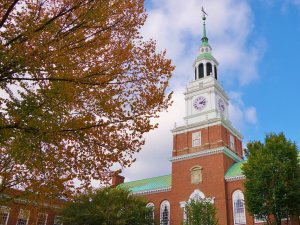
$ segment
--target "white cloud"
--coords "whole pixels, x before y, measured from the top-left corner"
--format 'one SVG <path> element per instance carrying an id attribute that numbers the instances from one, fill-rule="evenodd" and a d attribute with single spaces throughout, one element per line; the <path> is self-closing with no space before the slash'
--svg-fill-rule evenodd
<path id="1" fill-rule="evenodd" d="M 208 13 L 207 24 L 207 31 L 210 43 L 213 48 L 214 54 L 220 63 L 220 67 L 227 78 L 220 78 L 227 81 L 232 80 L 236 80 L 241 84 L 247 84 L 258 78 L 257 69 L 257 63 L 260 57 L 263 53 L 264 46 L 262 44 L 250 47 L 246 45 L 249 41 L 249 35 L 253 29 L 254 25 L 253 16 L 247 1 L 227 0 L 220 1 L 216 0 L 207 1 L 191 0 L 182 1 L 176 0 L 152 0 L 153 6 L 148 12 L 148 19 L 141 32 L 146 39 L 153 38 L 157 41 L 159 49 L 167 49 L 168 57 L 172 58 L 173 61 L 177 67 L 173 81 L 175 85 L 183 81 L 187 81 L 192 72 L 192 64 L 201 41 L 202 26 L 201 11 L 202 4 Z M 262 43 L 260 39 L 258 43 Z"/>
<path id="2" fill-rule="evenodd" d="M 158 120 L 159 128 L 145 135 L 146 143 L 142 151 L 136 155 L 138 160 L 129 169 L 125 169 L 123 173 L 126 177 L 126 181 L 167 174 L 171 172 L 171 165 L 167 158 L 171 158 L 172 148 L 172 135 L 170 131 L 174 126 L 174 122 L 179 121 L 184 115 L 184 97 L 182 93 L 186 84 L 193 79 L 193 70 L 192 65 L 201 43 L 202 26 L 201 11 L 202 4 L 208 13 L 207 22 L 207 33 L 215 58 L 220 62 L 219 71 L 219 75 L 221 82 L 234 85 L 234 87 L 248 84 L 257 79 L 258 79 L 257 64 L 263 53 L 264 47 L 264 42 L 259 41 L 252 46 L 248 46 L 250 35 L 254 27 L 254 21 L 252 12 L 248 1 L 244 0 L 212 0 L 208 1 L 190 0 L 149 0 L 151 7 L 147 10 L 149 15 L 146 23 L 142 30 L 142 35 L 147 39 L 152 38 L 157 40 L 158 50 L 167 49 L 167 57 L 171 58 L 176 67 L 170 85 L 170 89 L 174 90 L 174 103 L 168 112 L 163 112 Z M 229 110 L 233 124 L 239 129 L 243 129 L 249 124 L 253 125 L 257 124 L 257 117 L 255 108 L 252 106 L 246 106 L 242 98 L 242 94 L 236 91 L 230 93 L 231 100 Z"/>
<path id="3" fill-rule="evenodd" d="M 242 98 L 242 93 L 238 92 L 229 92 L 230 103 L 229 106 L 229 113 L 230 119 L 234 126 L 238 128 L 239 130 L 243 130 L 248 125 L 257 125 L 258 119 L 257 120 L 256 108 L 253 106 L 246 106 Z"/>
<path id="4" fill-rule="evenodd" d="M 183 120 L 179 120 L 184 117 L 184 101 L 183 90 L 179 89 L 174 91 L 173 99 L 174 101 L 173 105 L 169 108 L 168 112 L 162 112 L 159 119 L 154 120 L 154 122 L 158 122 L 159 126 L 156 130 L 152 131 L 145 135 L 146 143 L 142 151 L 136 155 L 137 161 L 128 169 L 124 170 L 124 174 L 126 181 L 145 178 L 150 177 L 156 175 L 162 175 L 169 174 L 171 170 L 171 165 L 168 160 L 171 156 L 173 140 L 171 139 L 173 138 L 170 130 L 174 128 L 174 124 L 176 121 L 178 126 L 183 124 Z"/>
<path id="5" fill-rule="evenodd" d="M 257 124 L 257 119 L 256 108 L 252 106 L 250 107 L 248 107 L 245 112 L 246 120 L 248 122 L 252 124 Z"/>

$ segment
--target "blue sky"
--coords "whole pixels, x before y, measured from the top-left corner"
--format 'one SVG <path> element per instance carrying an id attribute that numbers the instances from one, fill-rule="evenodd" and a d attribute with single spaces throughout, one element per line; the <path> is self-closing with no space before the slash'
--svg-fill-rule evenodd
<path id="1" fill-rule="evenodd" d="M 273 1 L 273 3 L 268 4 L 262 1 L 257 4 L 253 1 L 249 1 L 254 14 L 255 26 L 252 36 L 253 39 L 259 37 L 263 38 L 266 44 L 266 48 L 264 53 L 258 64 L 259 79 L 243 88 L 244 96 L 244 101 L 248 104 L 255 105 L 258 119 L 258 123 L 256 127 L 249 127 L 243 131 L 246 139 L 262 139 L 266 132 L 284 132 L 286 136 L 300 144 L 300 137 L 299 129 L 300 121 L 299 117 L 300 113 L 300 91 L 299 87 L 300 81 L 300 69 L 299 71 L 300 62 L 300 1 L 298 1 L 298 5 L 282 1 Z"/>
<path id="2" fill-rule="evenodd" d="M 200 45 L 202 24 L 201 17 L 201 7 L 204 6 L 208 14 L 207 23 L 207 34 L 215 57 L 219 62 L 219 79 L 231 99 L 229 112 L 232 123 L 239 129 L 244 136 L 244 146 L 250 140 L 263 140 L 267 132 L 284 132 L 286 136 L 300 145 L 299 127 L 300 123 L 300 75 L 300 63 L 300 0 L 192 0 L 146 0 L 146 8 L 149 15 L 146 23 L 141 32 L 146 39 L 153 38 L 157 40 L 158 50 L 166 49 L 168 57 L 172 59 L 176 67 L 170 85 L 170 90 L 174 91 L 174 103 L 168 112 L 161 113 L 160 119 L 153 121 L 159 123 L 159 128 L 145 135 L 146 144 L 141 152 L 136 155 L 137 161 L 129 168 L 123 171 L 126 181 L 167 174 L 171 172 L 171 165 L 167 159 L 171 156 L 172 146 L 172 136 L 170 131 L 173 127 L 174 122 L 181 123 L 184 115 L 184 101 L 183 92 L 186 84 L 193 79 L 193 70 L 192 65 Z"/>

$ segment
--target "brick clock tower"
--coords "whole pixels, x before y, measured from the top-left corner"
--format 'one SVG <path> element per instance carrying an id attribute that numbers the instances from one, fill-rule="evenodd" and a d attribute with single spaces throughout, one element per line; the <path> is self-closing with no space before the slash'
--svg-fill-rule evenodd
<path id="1" fill-rule="evenodd" d="M 243 162 L 242 143 L 242 135 L 233 126 L 230 121 L 229 116 L 228 104 L 229 98 L 224 90 L 218 80 L 218 63 L 212 54 L 212 49 L 209 44 L 206 32 L 206 15 L 203 10 L 203 33 L 199 53 L 193 64 L 195 74 L 191 75 L 192 81 L 188 83 L 184 94 L 185 102 L 185 122 L 183 126 L 176 127 L 171 131 L 173 136 L 173 147 L 170 160 L 172 167 L 172 174 L 123 183 L 119 187 L 126 187 L 135 195 L 142 195 L 148 199 L 148 206 L 152 207 L 153 211 L 153 217 L 157 224 L 164 225 L 182 225 L 186 217 L 186 212 L 185 207 L 187 202 L 192 199 L 206 199 L 214 203 L 217 209 L 217 215 L 220 225 L 229 225 L 254 224 L 253 219 L 250 215 L 246 213 L 243 201 L 243 187 L 242 183 L 244 178 L 241 171 L 241 166 Z"/>
<path id="2" fill-rule="evenodd" d="M 197 194 L 202 198 L 208 198 L 213 201 L 217 208 L 218 217 L 220 224 L 227 224 L 227 205 L 226 182 L 224 178 L 225 173 L 235 162 L 239 162 L 243 160 L 242 145 L 242 136 L 232 125 L 229 119 L 228 113 L 228 97 L 218 80 L 218 63 L 212 54 L 212 49 L 208 42 L 205 23 L 206 17 L 203 10 L 203 32 L 202 41 L 198 55 L 193 64 L 194 70 L 193 80 L 187 85 L 185 93 L 185 126 L 176 127 L 172 130 L 173 138 L 173 148 L 171 161 L 172 163 L 172 195 L 175 202 L 180 202 L 180 207 L 175 204 L 171 205 L 171 210 L 173 217 L 173 224 L 180 224 L 182 220 L 182 212 L 184 210 L 185 202 L 192 196 L 191 193 Z"/>

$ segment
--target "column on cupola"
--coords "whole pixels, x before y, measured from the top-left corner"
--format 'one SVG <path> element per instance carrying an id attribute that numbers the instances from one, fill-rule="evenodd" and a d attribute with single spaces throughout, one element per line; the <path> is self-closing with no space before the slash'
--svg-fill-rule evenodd
<path id="1" fill-rule="evenodd" d="M 203 63 L 204 69 L 204 77 L 208 76 L 207 75 L 207 62 L 205 61 L 201 62 Z"/>

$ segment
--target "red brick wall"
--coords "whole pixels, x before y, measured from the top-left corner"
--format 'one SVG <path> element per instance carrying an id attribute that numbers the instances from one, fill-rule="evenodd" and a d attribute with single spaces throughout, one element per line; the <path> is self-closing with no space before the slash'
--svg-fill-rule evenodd
<path id="1" fill-rule="evenodd" d="M 242 142 L 236 137 L 232 133 L 222 125 L 215 125 L 204 128 L 198 129 L 191 131 L 173 135 L 173 156 L 177 156 L 190 153 L 197 152 L 213 148 L 224 146 L 230 148 L 230 133 L 234 136 L 235 142 L 235 150 L 232 151 L 236 152 L 240 157 L 243 157 L 242 150 Z M 201 131 L 201 146 L 197 147 L 192 147 L 192 133 L 196 132 Z"/>
<path id="2" fill-rule="evenodd" d="M 149 202 L 153 202 L 155 206 L 155 217 L 159 222 L 159 217 L 160 205 L 162 201 L 167 200 L 170 202 L 170 210 L 171 212 L 170 225 L 182 225 L 184 212 L 180 206 L 180 202 L 187 201 L 196 188 L 197 189 L 204 193 L 206 197 L 215 197 L 215 204 L 218 209 L 218 215 L 220 225 L 227 225 L 227 215 L 226 192 L 224 174 L 234 161 L 222 153 L 206 156 L 180 161 L 172 162 L 172 190 L 167 192 L 145 195 Z M 190 169 L 195 166 L 202 166 L 202 182 L 199 184 L 191 184 L 191 174 Z"/>
<path id="3" fill-rule="evenodd" d="M 46 225 L 53 225 L 54 221 L 54 218 L 57 213 L 55 210 L 50 208 L 46 209 L 40 209 L 35 207 L 31 207 L 23 205 L 17 204 L 6 206 L 10 208 L 10 210 L 9 217 L 7 225 L 16 225 L 17 222 L 20 209 L 29 210 L 30 212 L 28 225 L 36 225 L 38 216 L 38 213 L 44 213 L 48 214 L 47 221 Z"/>

